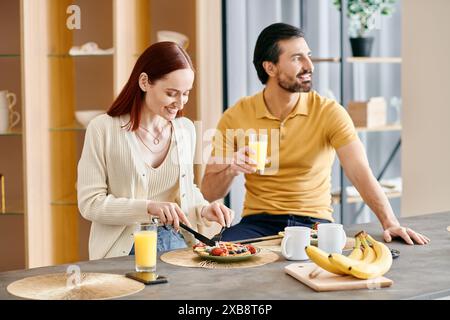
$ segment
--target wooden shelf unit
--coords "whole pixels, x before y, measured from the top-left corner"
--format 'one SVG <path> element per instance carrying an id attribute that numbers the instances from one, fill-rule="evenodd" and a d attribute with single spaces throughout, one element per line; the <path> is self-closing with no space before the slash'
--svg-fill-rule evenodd
<path id="1" fill-rule="evenodd" d="M 402 130 L 402 126 L 399 124 L 390 124 L 392 125 L 388 125 L 379 127 L 368 127 L 370 128 L 364 127 L 357 127 L 355 128 L 357 132 L 371 132 L 396 131 L 400 131 Z"/>
<path id="2" fill-rule="evenodd" d="M 363 201 L 363 199 L 359 196 L 348 196 L 347 199 L 347 203 L 349 204 L 362 203 Z M 389 192 L 385 193 L 388 199 L 400 198 L 402 193 L 400 192 Z M 341 200 L 339 199 L 341 198 L 340 195 L 334 194 L 332 196 L 332 204 L 340 204 Z"/>
<path id="3" fill-rule="evenodd" d="M 73 124 L 65 126 L 64 125 L 59 127 L 52 127 L 49 129 L 51 133 L 52 132 L 62 132 L 67 131 L 65 132 L 76 131 L 82 132 L 86 131 L 86 128 L 76 122 L 73 123 Z"/>
<path id="4" fill-rule="evenodd" d="M 364 98 L 370 98 L 373 94 L 354 87 L 354 85 L 361 81 L 361 77 L 365 74 L 358 72 L 369 68 L 368 64 L 390 64 L 397 69 L 397 65 L 401 66 L 402 60 L 401 56 L 379 56 L 359 57 L 347 56 L 348 51 L 350 55 L 352 51 L 347 49 L 344 42 L 349 40 L 343 34 L 348 17 L 346 10 L 347 5 L 343 5 L 342 9 L 339 13 L 340 29 L 339 33 L 340 43 L 340 54 L 341 58 L 340 65 L 340 100 L 342 105 L 347 108 L 348 102 L 354 99 L 346 96 L 352 87 L 354 95 L 369 96 Z M 356 222 L 364 210 L 365 204 L 361 197 L 348 197 L 345 193 L 344 197 L 345 201 L 341 200 L 340 195 L 332 195 L 332 199 L 331 203 L 339 205 L 340 213 L 340 223 L 345 224 L 351 224 Z M 357 134 L 368 133 L 377 133 L 402 131 L 402 124 L 390 124 L 382 126 L 369 128 L 365 127 L 356 127 Z M 401 137 L 399 137 L 395 146 L 382 165 L 380 172 L 375 174 L 375 178 L 380 182 L 394 158 L 401 145 Z M 346 177 L 342 165 L 339 168 L 339 185 L 341 190 L 345 190 L 349 182 Z M 347 216 L 346 213 L 354 209 L 348 210 L 350 204 L 355 204 L 360 202 L 361 204 L 355 213 Z M 401 193 L 387 193 L 389 199 L 401 197 Z M 348 77 L 348 72 L 354 72 L 352 77 Z M 351 221 L 346 221 L 347 217 L 351 218 Z M 347 83 L 350 78 L 353 83 Z"/>
<path id="5" fill-rule="evenodd" d="M 13 136 L 22 136 L 22 131 L 17 129 L 13 129 L 5 132 L 2 132 L 0 133 L 0 137 Z"/>
<path id="6" fill-rule="evenodd" d="M 114 54 L 112 53 L 106 53 L 92 54 L 88 54 L 72 55 L 68 53 L 63 53 L 59 54 L 55 53 L 51 53 L 47 55 L 50 58 L 99 58 L 110 57 L 114 57 Z"/>
<path id="7" fill-rule="evenodd" d="M 348 57 L 345 62 L 352 63 L 401 63 L 402 61 L 401 57 Z"/>
<path id="8" fill-rule="evenodd" d="M 4 216 L 13 215 L 11 216 L 20 215 L 24 215 L 24 212 L 23 199 L 8 199 L 8 201 L 6 201 L 6 206 L 5 211 L 2 211 L 0 205 L 0 216 Z"/>
<path id="9" fill-rule="evenodd" d="M 24 234 L 25 227 L 24 210 L 26 199 L 25 182 L 26 176 L 24 170 L 25 157 L 24 150 L 25 139 L 23 137 L 22 127 L 24 126 L 23 93 L 24 93 L 22 68 L 23 64 L 23 56 L 21 50 L 21 6 L 20 1 L 0 1 L 0 36 L 2 40 L 0 44 L 0 90 L 6 90 L 16 95 L 16 103 L 13 109 L 22 116 L 17 126 L 5 132 L 0 132 L 0 174 L 4 176 L 4 185 L 5 189 L 4 200 L 4 208 L 1 193 L 0 196 L 0 272 L 16 269 L 23 269 L 26 265 L 26 250 Z M 0 185 L 0 193 L 2 188 Z"/>
<path id="10" fill-rule="evenodd" d="M 77 200 L 77 196 L 78 195 L 75 194 L 62 198 L 54 200 L 51 201 L 51 205 L 54 206 L 76 206 L 78 205 Z"/>
<path id="11" fill-rule="evenodd" d="M 156 40 L 156 30 L 171 30 L 184 33 L 191 39 L 188 50 L 199 73 L 186 109 L 186 116 L 195 121 L 201 116 L 210 127 L 214 127 L 219 118 L 222 84 L 221 67 L 215 63 L 220 60 L 221 48 L 221 6 L 219 1 L 188 0 L 155 1 L 149 0 L 19 0 L 0 2 L 0 19 L 3 14 L 12 15 L 4 6 L 16 5 L 17 13 L 14 19 L 15 27 L 0 28 L 0 35 L 11 35 L 16 44 L 3 47 L 0 43 L 0 77 L 12 75 L 11 71 L 3 69 L 3 64 L 14 64 L 21 79 L 22 91 L 7 86 L 3 88 L 16 92 L 18 100 L 23 97 L 22 110 L 22 128 L 0 135 L 0 148 L 5 143 L 12 143 L 23 149 L 23 159 L 12 155 L 8 163 L 23 166 L 23 177 L 12 173 L 18 183 L 24 180 L 23 193 L 19 196 L 23 203 L 17 206 L 7 199 L 7 213 L 0 217 L 0 226 L 6 230 L 19 226 L 21 231 L 2 242 L 10 246 L 7 253 L 15 251 L 23 261 L 22 267 L 31 268 L 87 260 L 89 224 L 78 212 L 76 196 L 77 165 L 82 149 L 85 129 L 75 121 L 75 111 L 91 109 L 100 106 L 106 110 L 128 79 L 137 57 L 135 53 L 140 53 Z M 114 54 L 96 55 L 69 55 L 71 46 L 79 46 L 89 41 L 95 41 L 103 49 L 114 47 Z M 81 30 L 69 30 L 66 25 L 68 5 L 80 5 L 83 21 Z M 23 248 L 23 253 L 9 245 L 12 237 L 20 237 L 16 243 Z M 6 183 L 12 181 L 8 172 Z M 173 5 L 180 9 L 174 14 Z"/>
<path id="12" fill-rule="evenodd" d="M 342 60 L 341 59 L 340 57 L 332 57 L 326 58 L 312 57 L 311 60 L 314 63 L 327 63 L 325 62 L 332 63 L 338 63 Z"/>

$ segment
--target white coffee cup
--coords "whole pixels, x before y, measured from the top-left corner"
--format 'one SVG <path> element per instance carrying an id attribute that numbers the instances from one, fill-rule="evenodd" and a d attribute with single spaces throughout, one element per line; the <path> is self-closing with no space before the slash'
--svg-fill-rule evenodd
<path id="1" fill-rule="evenodd" d="M 341 254 L 344 247 L 345 247 L 347 239 L 346 234 L 343 228 L 343 224 L 329 223 L 322 223 L 317 225 L 318 231 L 317 235 L 318 239 L 318 247 L 328 253 L 337 253 Z"/>
<path id="2" fill-rule="evenodd" d="M 305 247 L 310 245 L 310 239 L 311 229 L 306 227 L 296 226 L 288 227 L 284 228 L 285 234 L 281 243 L 282 254 L 286 259 L 291 260 L 305 260 L 309 259 L 305 251 Z"/>
<path id="3" fill-rule="evenodd" d="M 6 91 L 0 91 L 0 132 L 5 132 L 9 130 L 18 124 L 20 120 L 20 114 L 16 111 L 13 110 L 13 108 L 17 102 L 16 95 L 13 93 Z"/>

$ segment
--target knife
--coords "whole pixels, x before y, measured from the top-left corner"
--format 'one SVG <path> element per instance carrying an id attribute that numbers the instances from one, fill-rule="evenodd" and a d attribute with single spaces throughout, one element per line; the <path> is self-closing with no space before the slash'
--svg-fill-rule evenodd
<path id="1" fill-rule="evenodd" d="M 273 236 L 268 236 L 256 238 L 242 240 L 236 241 L 231 241 L 235 243 L 246 244 L 258 242 L 271 240 L 282 239 L 283 237 L 283 235 L 271 235 Z"/>
<path id="2" fill-rule="evenodd" d="M 195 238 L 200 241 L 207 245 L 212 247 L 215 246 L 215 242 L 203 235 L 197 232 L 180 222 L 179 225 L 184 229 L 194 235 Z"/>

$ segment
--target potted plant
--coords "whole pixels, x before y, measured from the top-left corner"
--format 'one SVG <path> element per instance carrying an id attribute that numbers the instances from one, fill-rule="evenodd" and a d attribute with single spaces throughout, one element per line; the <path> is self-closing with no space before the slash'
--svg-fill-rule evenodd
<path id="1" fill-rule="evenodd" d="M 373 41 L 373 37 L 369 37 L 368 34 L 371 30 L 375 29 L 375 23 L 376 19 L 379 15 L 390 16 L 394 11 L 394 6 L 397 0 L 346 0 L 347 6 L 347 16 L 349 19 L 349 32 L 350 40 L 353 56 L 370 56 Z M 341 11 L 341 0 L 333 0 L 333 4 Z"/>

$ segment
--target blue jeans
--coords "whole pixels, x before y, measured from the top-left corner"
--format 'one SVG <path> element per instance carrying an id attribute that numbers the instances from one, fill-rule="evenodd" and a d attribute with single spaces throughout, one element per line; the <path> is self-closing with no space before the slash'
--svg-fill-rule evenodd
<path id="1" fill-rule="evenodd" d="M 184 238 L 181 234 L 176 232 L 171 226 L 159 226 L 157 230 L 157 251 L 160 252 L 173 250 L 177 249 L 186 248 L 187 246 L 185 242 Z M 134 244 L 129 254 L 134 256 L 135 252 Z"/>
<path id="2" fill-rule="evenodd" d="M 290 226 L 303 226 L 311 228 L 316 222 L 323 223 L 329 223 L 329 220 L 320 219 L 303 216 L 291 215 L 293 214 L 285 215 L 280 215 L 261 213 L 243 217 L 239 223 L 225 230 L 222 235 L 222 241 L 234 241 L 273 235 L 277 235 L 280 231 L 284 231 L 284 228 Z"/>

